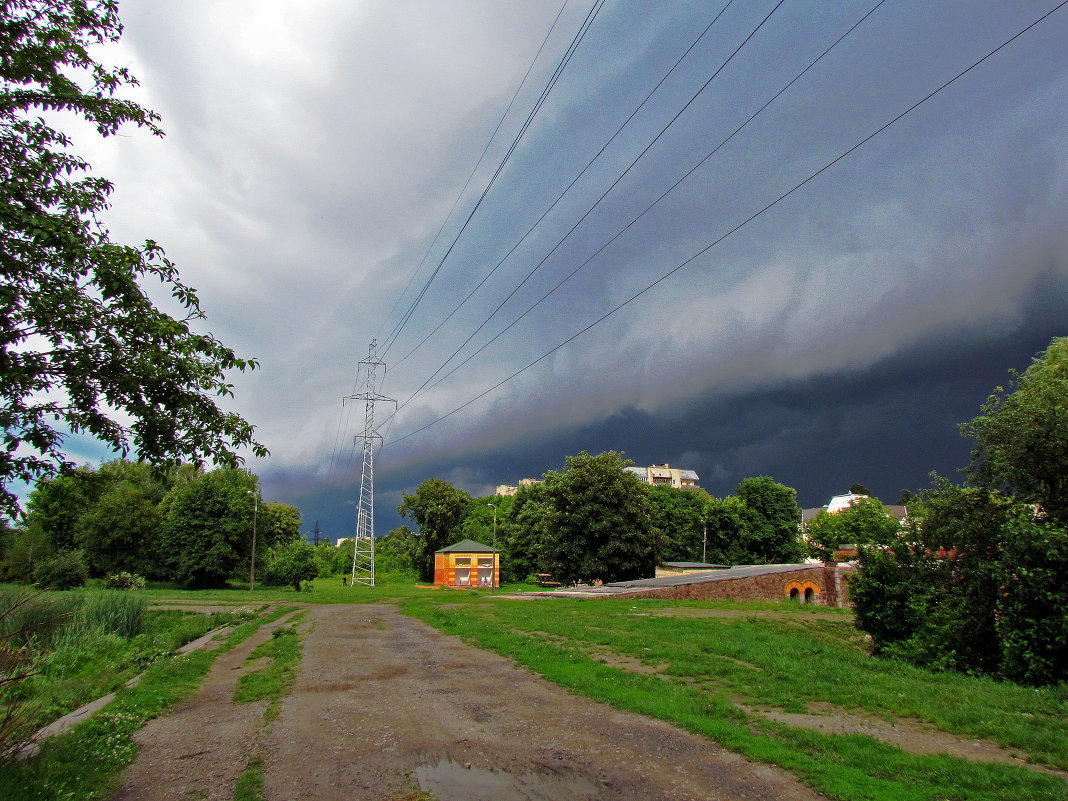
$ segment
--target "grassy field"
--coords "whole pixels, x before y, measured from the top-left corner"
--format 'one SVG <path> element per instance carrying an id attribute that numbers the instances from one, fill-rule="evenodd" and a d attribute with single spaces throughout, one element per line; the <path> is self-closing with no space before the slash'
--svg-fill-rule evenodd
<path id="1" fill-rule="evenodd" d="M 403 603 L 403 610 L 440 629 L 514 660 L 571 691 L 623 709 L 665 719 L 753 759 L 777 764 L 794 772 L 816 789 L 836 799 L 1068 799 L 1064 777 L 1041 774 L 1013 764 L 979 764 L 951 756 L 910 754 L 866 734 L 833 734 L 769 720 L 760 711 L 844 713 L 939 730 L 964 738 L 992 741 L 1055 769 L 1068 769 L 1068 687 L 1037 690 L 957 674 L 938 674 L 868 657 L 848 612 L 810 607 L 657 601 L 493 600 L 457 593 L 446 603 L 442 596 L 413 597 Z"/>
<path id="2" fill-rule="evenodd" d="M 479 647 L 500 653 L 572 692 L 627 710 L 667 720 L 755 760 L 781 765 L 830 798 L 846 801 L 966 799 L 1068 799 L 1065 774 L 1042 775 L 1019 764 L 980 764 L 951 756 L 914 754 L 863 733 L 834 734 L 769 718 L 767 712 L 853 716 L 889 727 L 922 728 L 971 741 L 988 741 L 1055 771 L 1068 771 L 1068 686 L 1035 690 L 976 677 L 935 673 L 869 657 L 849 612 L 794 605 L 598 600 L 506 600 L 483 590 L 433 589 L 412 584 L 342 587 L 339 580 L 317 580 L 310 591 L 274 588 L 191 591 L 161 587 L 145 591 L 146 600 L 257 609 L 268 603 L 396 603 L 407 613 Z M 32 766 L 0 770 L 0 797 L 9 798 L 102 797 L 110 777 L 135 757 L 130 734 L 151 716 L 197 686 L 210 663 L 210 656 L 193 656 L 153 663 L 141 688 L 123 692 L 105 714 L 50 744 Z M 271 667 L 238 691 L 251 697 L 282 697 L 299 663 L 300 637 L 281 632 L 261 648 Z M 240 792 L 250 798 L 262 791 L 258 765 L 251 765 Z M 230 636 L 230 645 L 246 637 L 262 620 L 237 628 Z"/>

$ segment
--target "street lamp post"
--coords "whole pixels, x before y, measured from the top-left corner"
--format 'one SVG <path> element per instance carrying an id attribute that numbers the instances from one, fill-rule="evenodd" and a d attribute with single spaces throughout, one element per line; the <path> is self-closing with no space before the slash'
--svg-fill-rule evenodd
<path id="1" fill-rule="evenodd" d="M 258 511 L 258 494 L 250 490 L 247 494 L 252 494 L 254 498 L 254 513 L 252 535 L 252 544 L 250 574 L 250 591 L 254 590 L 255 560 L 256 536 L 256 530 Z"/>
<path id="2" fill-rule="evenodd" d="M 494 560 L 492 576 L 491 580 L 493 588 L 497 589 L 497 578 L 498 562 L 496 538 L 496 534 L 497 526 L 496 522 L 497 518 L 497 505 L 491 503 L 487 503 L 488 506 L 492 507 L 494 511 L 493 522 L 493 554 Z"/>

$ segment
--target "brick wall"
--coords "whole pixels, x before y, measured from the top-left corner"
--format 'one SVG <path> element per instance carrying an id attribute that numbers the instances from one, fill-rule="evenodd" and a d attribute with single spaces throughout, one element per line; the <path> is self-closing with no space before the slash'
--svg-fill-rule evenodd
<path id="1" fill-rule="evenodd" d="M 792 582 L 812 582 L 820 589 L 813 599 L 813 603 L 829 606 L 848 606 L 847 576 L 854 569 L 850 566 L 827 563 L 823 565 L 799 566 L 797 570 L 762 574 L 744 577 L 698 582 L 673 586 L 631 590 L 611 596 L 619 598 L 660 598 L 682 600 L 767 600 L 780 601 L 788 597 L 786 587 Z M 836 581 L 836 571 L 840 580 Z"/>

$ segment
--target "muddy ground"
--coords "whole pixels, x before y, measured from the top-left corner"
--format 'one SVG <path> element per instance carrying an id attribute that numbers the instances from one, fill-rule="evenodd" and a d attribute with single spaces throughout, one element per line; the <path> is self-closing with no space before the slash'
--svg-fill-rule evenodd
<path id="1" fill-rule="evenodd" d="M 493 654 L 476 649 L 400 614 L 393 606 L 312 606 L 301 670 L 276 722 L 262 724 L 262 704 L 237 706 L 230 700 L 239 675 L 251 667 L 243 661 L 267 632 L 217 660 L 199 696 L 145 727 L 138 737 L 143 749 L 115 798 L 119 801 L 182 799 L 231 799 L 236 778 L 256 754 L 262 759 L 265 797 L 271 801 L 304 799 L 385 801 L 418 798 L 420 788 L 440 801 L 541 801 L 689 799 L 821 799 L 784 770 L 749 761 L 662 722 L 626 713 L 572 695 Z"/>

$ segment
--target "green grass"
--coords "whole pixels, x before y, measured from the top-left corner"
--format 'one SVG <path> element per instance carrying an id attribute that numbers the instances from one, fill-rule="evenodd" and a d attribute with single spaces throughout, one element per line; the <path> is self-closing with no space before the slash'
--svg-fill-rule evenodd
<path id="1" fill-rule="evenodd" d="M 249 621 L 235 627 L 216 651 L 199 650 L 179 657 L 157 661 L 147 669 L 136 687 L 118 689 L 115 700 L 103 710 L 69 732 L 49 739 L 42 746 L 40 754 L 32 760 L 0 762 L 0 797 L 8 801 L 28 801 L 39 799 L 107 799 L 115 792 L 120 771 L 135 760 L 137 749 L 132 737 L 146 722 L 197 690 L 215 658 L 243 641 L 261 625 L 287 614 L 292 608 L 278 608 L 263 618 Z"/>
<path id="2" fill-rule="evenodd" d="M 272 632 L 272 638 L 259 646 L 250 654 L 246 664 L 262 660 L 266 663 L 258 669 L 240 676 L 232 699 L 237 703 L 248 703 L 267 698 L 269 702 L 264 714 L 264 722 L 270 722 L 277 718 L 282 700 L 294 683 L 302 651 L 302 642 L 295 625 L 277 629 Z"/>
<path id="3" fill-rule="evenodd" d="M 956 674 L 938 674 L 871 658 L 862 649 L 850 614 L 774 605 L 775 614 L 759 614 L 769 607 L 661 601 L 509 601 L 456 597 L 445 605 L 427 597 L 409 599 L 402 608 L 438 628 L 514 660 L 571 691 L 623 709 L 667 720 L 751 758 L 788 768 L 820 792 L 837 799 L 932 799 L 1066 799 L 1065 781 L 1012 765 L 975 764 L 950 756 L 915 756 L 865 735 L 839 735 L 786 726 L 743 712 L 735 703 L 804 712 L 810 703 L 828 704 L 887 718 L 914 718 L 963 737 L 987 739 L 1026 751 L 1032 760 L 1068 769 L 1068 687 L 1037 690 Z M 729 617 L 660 616 L 678 607 L 725 610 Z M 646 665 L 646 672 L 629 671 L 621 660 Z"/>
<path id="4" fill-rule="evenodd" d="M 0 620 L 5 631 L 25 630 L 25 635 L 13 639 L 22 649 L 17 657 L 36 673 L 3 693 L 0 703 L 21 703 L 25 708 L 15 735 L 25 735 L 75 709 L 114 690 L 157 660 L 167 657 L 184 644 L 221 625 L 240 618 L 232 614 L 205 614 L 148 610 L 144 594 L 118 591 L 78 591 L 43 594 Z M 12 597 L 5 593 L 0 606 L 7 604 Z"/>
<path id="5" fill-rule="evenodd" d="M 253 757 L 236 782 L 233 797 L 234 801 L 264 801 L 263 773 L 262 758 L 258 755 Z"/>

